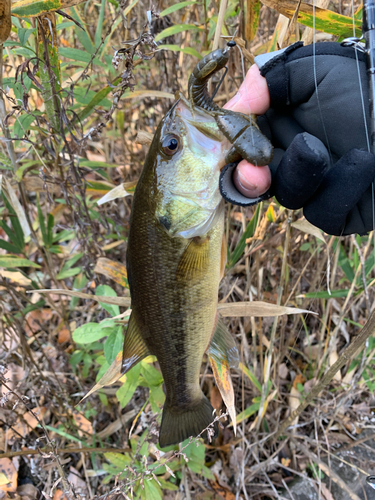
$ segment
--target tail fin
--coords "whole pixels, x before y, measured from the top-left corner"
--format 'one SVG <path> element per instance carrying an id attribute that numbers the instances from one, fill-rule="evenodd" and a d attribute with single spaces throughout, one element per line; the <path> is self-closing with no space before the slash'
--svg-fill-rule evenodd
<path id="1" fill-rule="evenodd" d="M 166 402 L 164 406 L 160 431 L 159 442 L 161 448 L 180 443 L 191 436 L 197 436 L 214 421 L 215 417 L 213 412 L 213 408 L 207 398 L 202 394 L 202 398 L 199 403 L 184 411 L 174 409 L 173 406 Z M 215 438 L 218 432 L 218 426 L 216 421 L 213 428 Z M 201 436 L 207 438 L 207 431 Z"/>

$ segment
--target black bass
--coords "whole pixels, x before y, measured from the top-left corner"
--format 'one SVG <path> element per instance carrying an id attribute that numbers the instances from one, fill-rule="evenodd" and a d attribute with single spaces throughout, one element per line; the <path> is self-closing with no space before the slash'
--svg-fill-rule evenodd
<path id="1" fill-rule="evenodd" d="M 223 129 L 222 121 L 229 113 L 218 108 L 204 109 L 203 100 L 198 104 L 194 92 L 201 81 L 195 76 L 189 81 L 189 100 L 181 96 L 158 126 L 147 156 L 143 170 L 135 191 L 131 215 L 127 254 L 127 269 L 131 295 L 132 311 L 124 343 L 122 368 L 123 374 L 147 355 L 152 354 L 157 357 L 165 381 L 166 397 L 162 418 L 159 441 L 161 447 L 172 445 L 199 434 L 214 421 L 213 407 L 200 389 L 199 378 L 203 355 L 209 349 L 219 357 L 224 355 L 234 367 L 239 358 L 234 342 L 217 313 L 219 283 L 223 275 L 226 261 L 226 243 L 224 237 L 224 206 L 219 190 L 220 170 L 234 154 L 233 143 Z M 199 63 L 200 71 L 206 80 L 226 64 L 228 48 L 211 54 Z M 211 61 L 220 61 L 214 68 Z"/>

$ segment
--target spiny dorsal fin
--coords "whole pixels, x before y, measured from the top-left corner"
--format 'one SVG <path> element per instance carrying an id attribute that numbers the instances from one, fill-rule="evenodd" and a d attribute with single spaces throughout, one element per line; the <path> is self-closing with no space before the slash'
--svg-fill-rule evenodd
<path id="1" fill-rule="evenodd" d="M 134 313 L 132 313 L 129 320 L 129 324 L 126 332 L 125 337 L 123 349 L 123 353 L 122 366 L 121 371 L 123 375 L 125 373 L 140 361 L 150 354 L 146 345 L 141 335 L 140 329 L 137 323 Z"/>
<path id="2" fill-rule="evenodd" d="M 186 248 L 179 262 L 176 274 L 176 280 L 185 281 L 193 279 L 199 279 L 207 269 L 209 262 L 210 237 L 203 238 L 199 237 L 195 237 L 190 242 Z"/>

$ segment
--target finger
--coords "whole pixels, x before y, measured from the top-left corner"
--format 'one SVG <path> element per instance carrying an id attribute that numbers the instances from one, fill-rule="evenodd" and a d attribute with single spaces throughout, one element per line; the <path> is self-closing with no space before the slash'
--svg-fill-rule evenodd
<path id="1" fill-rule="evenodd" d="M 255 198 L 261 195 L 267 191 L 271 184 L 271 174 L 268 166 L 263 166 L 261 167 L 252 165 L 245 160 L 241 160 L 233 175 L 233 182 L 240 193 L 249 198 Z"/>
<path id="2" fill-rule="evenodd" d="M 336 235 L 343 235 L 357 232 L 362 235 L 373 228 L 372 203 L 372 189 L 368 192 L 375 175 L 375 160 L 373 155 L 365 151 L 359 150 L 352 150 L 347 153 L 328 171 L 319 187 L 318 191 L 304 207 L 304 214 L 307 220 L 319 227 L 329 234 Z M 364 204 L 360 205 L 363 199 Z"/>
<path id="3" fill-rule="evenodd" d="M 330 165 L 330 156 L 328 151 L 324 144 L 316 137 L 305 132 L 297 135 L 281 159 L 274 177 L 274 191 L 276 198 L 280 204 L 289 209 L 297 209 L 303 207 L 314 194 L 317 190 L 326 172 Z"/>
<path id="4" fill-rule="evenodd" d="M 226 109 L 247 114 L 253 113 L 259 115 L 263 114 L 270 108 L 270 96 L 266 80 L 260 73 L 258 67 L 254 64 L 250 69 L 247 74 L 244 81 L 236 94 L 224 107 Z"/>

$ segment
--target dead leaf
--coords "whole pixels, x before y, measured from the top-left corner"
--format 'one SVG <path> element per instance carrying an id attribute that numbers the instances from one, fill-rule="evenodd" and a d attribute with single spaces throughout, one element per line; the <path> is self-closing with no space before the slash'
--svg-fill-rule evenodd
<path id="1" fill-rule="evenodd" d="M 87 150 L 86 152 L 88 160 L 92 161 L 101 162 L 106 162 L 106 159 L 104 155 L 92 152 L 92 151 Z"/>
<path id="2" fill-rule="evenodd" d="M 322 232 L 317 227 L 313 225 L 304 218 L 302 218 L 292 223 L 291 226 L 307 234 L 314 236 L 321 241 L 325 243 L 326 242 Z"/>
<path id="3" fill-rule="evenodd" d="M 123 198 L 132 194 L 125 189 L 123 184 L 120 184 L 112 189 L 98 200 L 97 199 L 97 204 L 100 205 L 121 198 Z"/>
<path id="4" fill-rule="evenodd" d="M 67 479 L 77 493 L 81 494 L 86 492 L 86 484 L 79 473 L 75 468 L 71 466 L 70 468 L 70 472 L 67 478 Z"/>
<path id="5" fill-rule="evenodd" d="M 338 357 L 337 351 L 335 347 L 331 352 L 329 358 L 329 365 L 330 367 L 337 361 Z M 340 382 L 341 382 L 342 379 L 341 372 L 340 370 L 336 372 L 333 378 L 337 381 Z"/>
<path id="6" fill-rule="evenodd" d="M 8 378 L 7 384 L 10 390 L 14 390 L 16 387 L 18 382 L 24 379 L 25 375 L 25 371 L 21 366 L 17 365 L 14 363 L 8 363 L 7 366 L 7 370 L 4 375 L 7 380 Z M 1 386 L 1 390 L 3 395 L 9 392 L 9 391 L 5 386 Z"/>
<path id="7" fill-rule="evenodd" d="M 137 133 L 136 140 L 139 144 L 149 146 L 151 143 L 153 139 L 153 134 L 150 133 L 145 131 L 138 131 Z"/>
<path id="8" fill-rule="evenodd" d="M 128 288 L 127 271 L 126 266 L 120 263 L 121 262 L 116 262 L 106 258 L 99 258 L 94 269 L 94 272 L 101 274 L 111 279 L 124 287 Z"/>
<path id="9" fill-rule="evenodd" d="M 10 492 L 14 493 L 17 489 L 17 480 L 18 474 L 16 469 L 12 461 L 8 458 L 2 458 L 0 461 L 0 490 L 6 492 Z"/>
<path id="10" fill-rule="evenodd" d="M 73 419 L 78 428 L 86 434 L 93 434 L 93 429 L 92 424 L 88 419 L 78 412 L 74 410 L 73 415 Z M 82 435 L 82 432 L 80 432 L 80 435 Z"/>
<path id="11" fill-rule="evenodd" d="M 299 374 L 297 374 L 293 382 L 293 387 L 297 389 L 298 384 L 304 385 L 303 384 L 305 383 L 306 379 L 303 375 Z"/>
<path id="12" fill-rule="evenodd" d="M 121 378 L 122 374 L 121 372 L 122 358 L 122 350 L 117 355 L 115 359 L 108 369 L 98 382 L 93 387 L 82 399 L 79 403 L 86 399 L 87 397 L 95 392 L 105 386 L 111 385 Z"/>
<path id="13" fill-rule="evenodd" d="M 58 334 L 57 342 L 60 344 L 67 342 L 69 342 L 71 338 L 70 335 L 69 329 L 64 325 L 59 331 Z"/>
<path id="14" fill-rule="evenodd" d="M 325 500 L 335 500 L 332 494 L 329 490 L 325 483 L 324 484 L 321 480 L 320 485 L 321 489 L 321 493 L 324 499 Z"/>
<path id="15" fill-rule="evenodd" d="M 12 282 L 25 286 L 29 285 L 31 283 L 31 279 L 30 279 L 26 277 L 20 272 L 15 272 L 7 271 L 4 269 L 0 269 L 0 275 L 11 280 Z"/>
<path id="16" fill-rule="evenodd" d="M 278 373 L 280 378 L 285 380 L 287 377 L 289 373 L 289 371 L 287 367 L 286 363 L 281 363 L 279 366 Z"/>
<path id="17" fill-rule="evenodd" d="M 17 490 L 17 494 L 21 496 L 22 497 L 26 496 L 30 499 L 36 499 L 39 495 L 39 491 L 32 483 L 29 483 L 18 486 Z"/>
<path id="18" fill-rule="evenodd" d="M 218 309 L 222 317 L 237 317 L 246 316 L 265 317 L 269 317 L 293 314 L 318 314 L 314 312 L 302 309 L 277 305 L 259 301 L 254 301 L 250 302 L 218 303 Z"/>
<path id="19" fill-rule="evenodd" d="M 64 295 L 76 297 L 93 300 L 95 301 L 113 305 L 117 305 L 127 307 L 130 305 L 130 297 L 112 297 L 91 295 L 85 293 L 68 290 L 60 289 L 39 289 L 37 293 L 54 293 L 60 295 Z M 28 291 L 28 293 L 34 293 L 34 291 Z"/>
<path id="20" fill-rule="evenodd" d="M 222 398 L 220 392 L 220 391 L 217 386 L 213 386 L 210 392 L 210 400 L 211 404 L 219 415 L 222 404 Z"/>
<path id="21" fill-rule="evenodd" d="M 47 409 L 46 407 L 40 407 L 32 410 L 33 413 L 27 412 L 21 417 L 19 419 L 12 427 L 7 429 L 6 434 L 7 439 L 9 444 L 13 444 L 18 438 L 27 436 L 39 423 L 38 419 L 42 419 L 46 415 Z"/>
<path id="22" fill-rule="evenodd" d="M 236 499 L 236 495 L 235 495 L 228 489 L 222 486 L 217 482 L 209 481 L 210 486 L 219 497 L 215 497 L 225 500 L 234 500 Z"/>
<path id="23" fill-rule="evenodd" d="M 54 313 L 50 308 L 46 308 L 44 309 L 36 309 L 27 313 L 26 317 L 25 326 L 25 332 L 29 337 L 43 329 L 43 323 L 50 321 Z"/>

